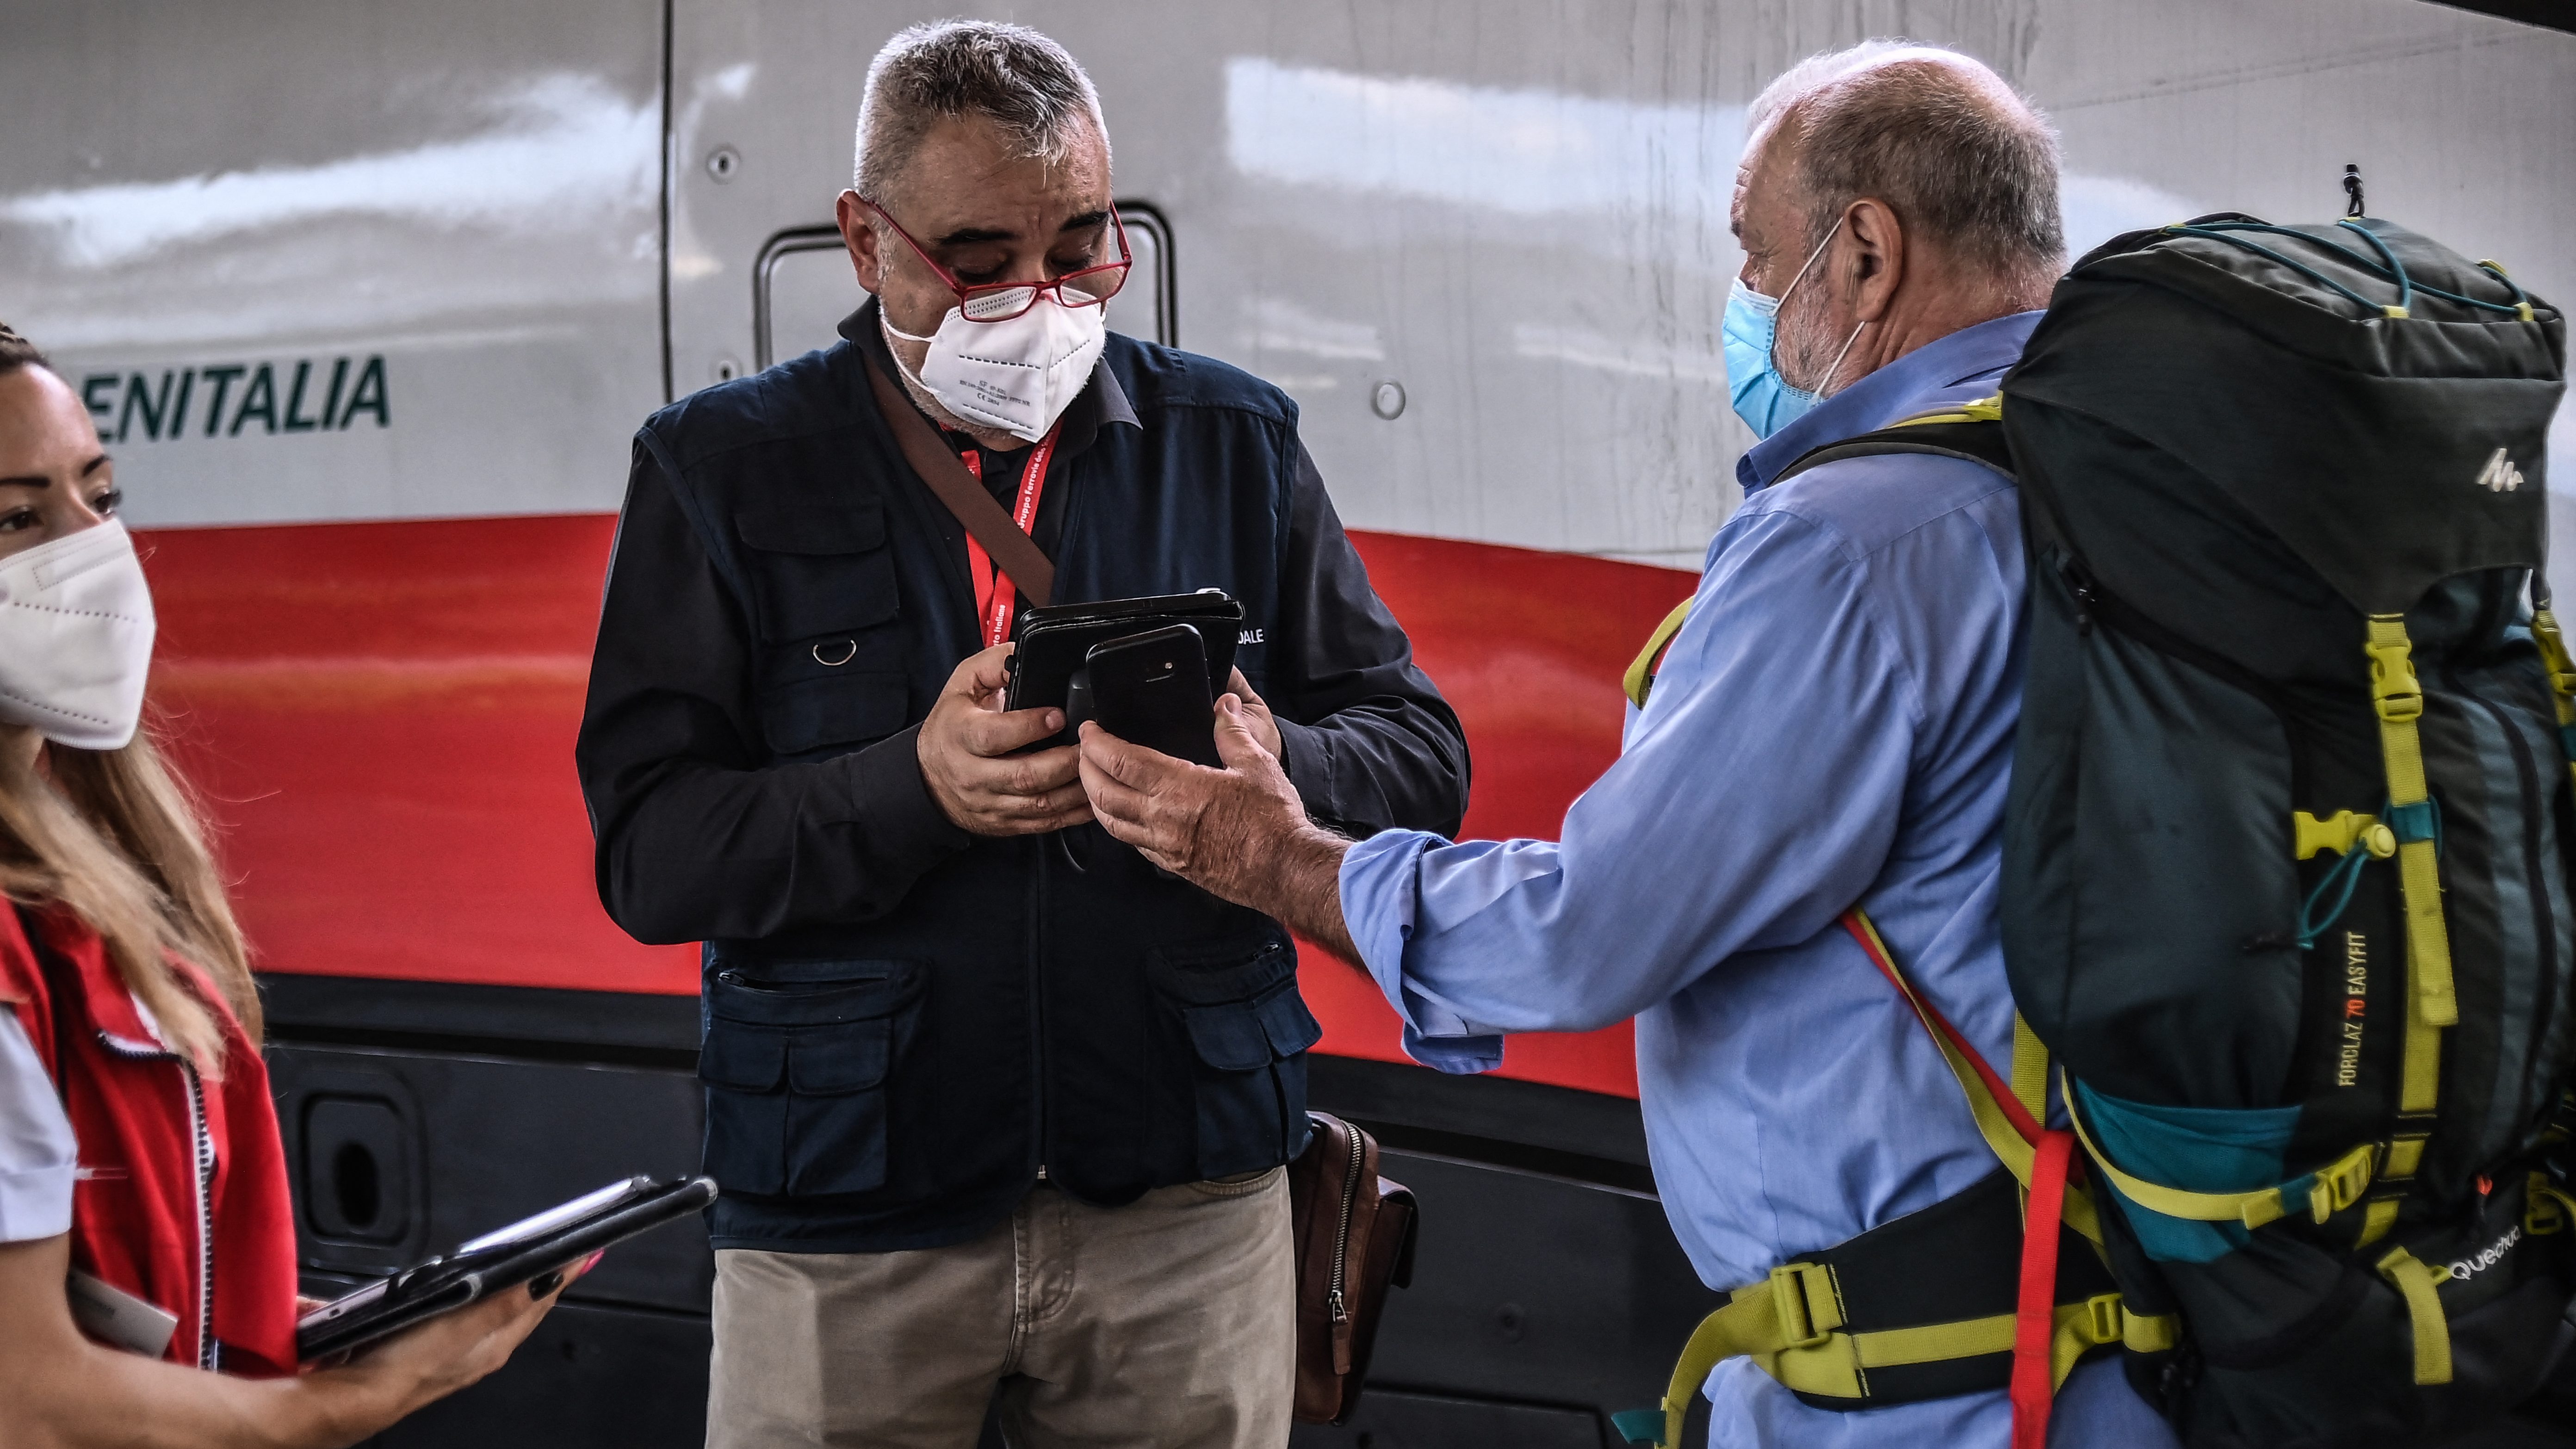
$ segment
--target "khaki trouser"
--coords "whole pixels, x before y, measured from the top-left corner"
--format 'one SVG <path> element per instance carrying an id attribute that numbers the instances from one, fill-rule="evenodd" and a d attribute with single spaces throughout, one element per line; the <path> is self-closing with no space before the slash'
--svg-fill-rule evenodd
<path id="1" fill-rule="evenodd" d="M 1294 1387 L 1294 1260 L 1285 1169 L 1247 1179 L 1160 1188 L 1121 1208 L 1090 1207 L 1041 1182 L 1004 1223 L 977 1240 L 943 1248 L 870 1254 L 806 1254 L 730 1249 L 718 1252 L 708 1449 L 783 1449 L 784 1445 L 972 1449 L 998 1385 L 1004 1434 L 1023 1449 L 1156 1445 L 1205 1449 L 1278 1449 L 1288 1440 Z"/>

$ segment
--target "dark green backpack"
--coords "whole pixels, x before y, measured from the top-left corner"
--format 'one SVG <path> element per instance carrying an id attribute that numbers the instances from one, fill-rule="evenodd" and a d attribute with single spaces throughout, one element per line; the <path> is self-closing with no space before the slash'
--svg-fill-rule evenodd
<path id="1" fill-rule="evenodd" d="M 1713 1363 L 1745 1353 L 1813 1405 L 1854 1409 L 2013 1384 L 2017 1443 L 2043 1435 L 2049 1390 L 2076 1355 L 2123 1351 L 2131 1380 L 2196 1449 L 2432 1443 L 2498 1418 L 2532 1396 L 2570 1341 L 2576 1269 L 2576 675 L 2546 604 L 2544 434 L 2563 390 L 2564 319 L 2485 264 L 2378 220 L 2286 229 L 2227 214 L 2117 238 L 2077 263 L 1994 398 L 1816 449 L 1779 476 L 1866 453 L 1935 452 L 1981 462 L 2018 479 L 2027 541 L 2026 678 L 2005 831 L 2002 931 L 2018 1022 L 2010 1085 L 1917 1001 L 2009 1175 L 1776 1270 L 1701 1323 L 1659 1408 L 1614 1416 L 1630 1440 L 1668 1443 Z M 2012 1178 L 2041 1199 L 2039 1107 L 2052 1086 L 2082 1140 L 2086 1181 L 2068 1185 L 2063 1229 L 2026 1233 Z M 1916 998 L 1857 911 L 1845 922 L 1893 986 Z M 2025 1366 L 2011 1324 L 2034 1313 L 2055 1334 Z M 1628 675 L 1640 705 L 1676 610 Z"/>
<path id="2" fill-rule="evenodd" d="M 2132 1381 L 2197 1445 L 2348 1445 L 2430 1441 L 2503 1413 L 2532 1393 L 2565 1343 L 2576 1274 L 2567 1119 L 2576 999 L 2576 680 L 2546 606 L 2544 436 L 2563 389 L 2564 319 L 2486 264 L 2374 219 L 2283 229 L 2231 214 L 2114 239 L 2073 268 L 2003 388 L 2002 429 L 2022 492 L 2028 541 L 2027 679 L 2007 819 L 2002 926 L 2015 1004 L 2056 1058 L 2105 1211 L 2110 1263 L 2132 1312 L 2181 1314 L 2179 1348 L 2129 1357 Z"/>

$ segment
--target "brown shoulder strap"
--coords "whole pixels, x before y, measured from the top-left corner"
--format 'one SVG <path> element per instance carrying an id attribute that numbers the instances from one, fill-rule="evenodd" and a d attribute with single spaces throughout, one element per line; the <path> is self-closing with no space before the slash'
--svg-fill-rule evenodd
<path id="1" fill-rule="evenodd" d="M 1051 561 L 940 439 L 891 377 L 870 357 L 866 369 L 878 406 L 906 459 L 926 485 L 1011 580 L 1018 591 L 1040 606 L 1051 601 L 1055 570 Z"/>

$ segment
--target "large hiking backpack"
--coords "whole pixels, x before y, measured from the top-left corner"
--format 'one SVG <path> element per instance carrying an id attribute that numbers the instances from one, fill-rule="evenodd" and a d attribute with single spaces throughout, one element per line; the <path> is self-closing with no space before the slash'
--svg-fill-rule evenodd
<path id="1" fill-rule="evenodd" d="M 2022 491 L 2029 554 L 2026 683 L 2007 817 L 2001 924 L 2016 1007 L 2064 1067 L 2067 1102 L 2099 1178 L 2112 1267 L 2132 1311 L 2181 1314 L 2186 1335 L 2175 1352 L 2131 1357 L 2132 1380 L 2198 1445 L 2376 1444 L 2440 1437 L 2528 1398 L 2563 1345 L 2575 1279 L 2563 1120 L 2576 1022 L 2575 678 L 2546 606 L 2544 436 L 2563 388 L 2564 320 L 2502 274 L 2384 221 L 2282 229 L 2227 215 L 2113 240 L 2074 268 L 2002 389 L 2002 424 Z"/>
<path id="2" fill-rule="evenodd" d="M 2196 1447 L 2432 1443 L 2512 1410 L 2576 1336 L 2576 1142 L 2576 675 L 2546 603 L 2544 433 L 2563 389 L 2564 319 L 2503 274 L 2376 219 L 2284 229 L 2231 213 L 2116 238 L 2075 265 L 1996 399 L 1815 449 L 1780 477 L 1857 454 L 1923 450 L 1986 462 L 2019 480 L 2029 557 L 2025 692 L 2007 815 L 2001 926 L 2018 1017 L 2009 1084 L 1919 998 L 1857 910 L 1844 923 L 1941 1044 L 1987 1139 L 2024 1192 L 2026 1231 L 2010 1191 L 1960 1230 L 1976 1190 L 1778 1268 L 1701 1325 L 1660 1409 L 1617 1416 L 1631 1439 L 1676 1444 L 1682 1411 L 1717 1358 L 1745 1352 L 1811 1404 L 1851 1408 L 2010 1383 L 2019 1445 L 2044 1440 L 2048 1398 L 2077 1357 L 2120 1346 L 2133 1383 Z M 1676 612 L 1629 673 L 1641 705 Z M 1946 1374 L 1946 1385 L 1894 1383 L 1872 1360 Z"/>

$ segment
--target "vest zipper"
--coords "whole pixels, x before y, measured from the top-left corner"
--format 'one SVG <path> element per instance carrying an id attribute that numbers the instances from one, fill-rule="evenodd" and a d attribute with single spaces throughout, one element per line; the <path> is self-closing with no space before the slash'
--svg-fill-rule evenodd
<path id="1" fill-rule="evenodd" d="M 178 1063 L 188 1089 L 191 1135 L 196 1161 L 194 1178 L 199 1257 L 198 1367 L 209 1372 L 218 1369 L 219 1349 L 212 1331 L 212 1297 L 214 1286 L 214 1247 L 211 1214 L 212 1182 L 216 1165 L 215 1151 L 206 1117 L 202 1079 L 193 1065 L 182 1058 Z"/>
<path id="2" fill-rule="evenodd" d="M 1030 893 L 1030 917 L 1028 933 L 1029 992 L 1034 1126 L 1032 1152 L 1036 1159 L 1036 1180 L 1048 1181 L 1050 1116 L 1050 1066 L 1047 1045 L 1044 979 L 1044 923 L 1047 903 L 1048 849 L 1044 837 L 1029 837 L 1028 843 L 1035 860 Z"/>
<path id="3" fill-rule="evenodd" d="M 217 1156 L 206 1114 L 202 1081 L 193 1064 L 185 1057 L 167 1049 L 124 1040 L 98 1030 L 98 1039 L 112 1054 L 134 1061 L 169 1061 L 179 1069 L 187 1094 L 193 1173 L 193 1193 L 197 1231 L 199 1304 L 197 1367 L 212 1372 L 219 1367 L 219 1348 L 212 1332 L 215 1247 L 212 1219 L 212 1184 L 217 1166 Z"/>

